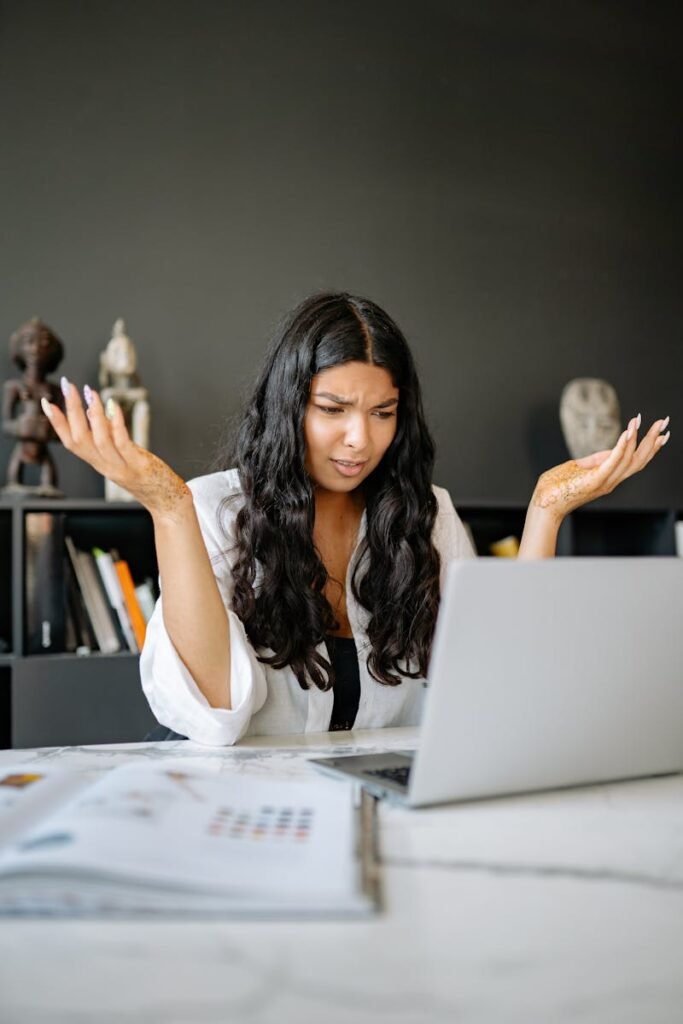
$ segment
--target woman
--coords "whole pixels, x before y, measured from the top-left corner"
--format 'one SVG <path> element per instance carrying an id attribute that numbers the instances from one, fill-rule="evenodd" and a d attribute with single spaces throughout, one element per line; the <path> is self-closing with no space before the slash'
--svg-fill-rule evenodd
<path id="1" fill-rule="evenodd" d="M 447 560 L 475 555 L 447 492 L 431 485 L 434 449 L 424 418 L 418 379 L 408 345 L 395 323 L 374 302 L 334 292 L 307 299 L 292 314 L 274 341 L 237 437 L 237 468 L 185 483 L 165 463 L 131 442 L 119 407 L 104 410 L 97 394 L 85 386 L 86 415 L 76 388 L 63 380 L 66 415 L 46 401 L 43 406 L 64 446 L 131 493 L 148 509 L 153 519 L 162 593 L 151 621 L 141 661 L 143 688 L 159 721 L 177 733 L 208 744 L 231 744 L 244 735 L 417 724 L 439 601 L 440 576 Z M 612 449 L 555 468 L 541 475 L 530 503 L 520 549 L 522 559 L 554 556 L 558 529 L 565 514 L 606 492 L 646 465 L 669 438 L 661 433 L 668 421 L 657 421 L 638 445 L 636 417 Z"/>

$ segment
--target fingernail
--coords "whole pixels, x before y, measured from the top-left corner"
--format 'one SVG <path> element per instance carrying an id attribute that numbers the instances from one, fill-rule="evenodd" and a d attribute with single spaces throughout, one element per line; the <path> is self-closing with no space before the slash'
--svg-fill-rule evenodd
<path id="1" fill-rule="evenodd" d="M 661 423 L 660 432 L 661 433 L 665 430 L 669 422 L 671 416 L 667 416 Z"/>
<path id="2" fill-rule="evenodd" d="M 640 428 L 641 424 L 641 416 L 640 412 L 637 416 L 636 424 L 635 426 L 636 430 Z"/>
<path id="3" fill-rule="evenodd" d="M 626 435 L 627 440 L 630 440 L 632 438 L 634 431 L 634 422 L 632 419 L 629 423 Z"/>
<path id="4" fill-rule="evenodd" d="M 44 396 L 41 400 L 41 407 L 45 415 L 50 419 L 52 418 L 52 409 L 51 405 L 47 399 Z"/>
<path id="5" fill-rule="evenodd" d="M 664 435 L 660 437 L 660 447 L 662 447 L 668 442 L 670 435 L 670 431 Z"/>
<path id="6" fill-rule="evenodd" d="M 107 418 L 112 419 L 113 417 L 116 406 L 114 399 L 110 397 L 107 400 L 105 408 L 105 414 Z"/>
<path id="7" fill-rule="evenodd" d="M 65 398 L 68 397 L 70 388 L 70 383 L 66 377 L 62 376 L 60 380 L 60 386 L 63 394 Z"/>
<path id="8" fill-rule="evenodd" d="M 87 407 L 90 408 L 93 400 L 93 394 L 92 390 L 89 385 L 85 384 L 83 390 L 84 397 Z"/>

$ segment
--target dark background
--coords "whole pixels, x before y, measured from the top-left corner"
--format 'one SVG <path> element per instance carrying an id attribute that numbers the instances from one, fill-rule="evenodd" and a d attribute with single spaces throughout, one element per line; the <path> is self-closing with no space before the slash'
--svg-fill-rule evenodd
<path id="1" fill-rule="evenodd" d="M 679 423 L 683 425 L 681 122 L 682 49 L 676 5 L 639 2 L 468 2 L 464 0 L 289 2 L 0 0 L 0 377 L 16 376 L 5 343 L 16 326 L 38 314 L 63 338 L 68 352 L 61 369 L 75 382 L 96 384 L 98 359 L 116 317 L 125 316 L 152 404 L 152 447 L 186 477 L 206 471 L 226 422 L 238 410 L 275 321 L 308 292 L 333 286 L 367 294 L 388 309 L 410 338 L 422 373 L 428 412 L 440 449 L 436 481 L 449 487 L 455 500 L 525 502 L 541 469 L 567 458 L 556 412 L 562 386 L 574 376 L 604 376 L 617 387 L 625 421 L 640 410 L 646 423 L 670 413 L 673 437 L 659 460 L 606 501 L 614 505 L 683 508 Z M 93 472 L 62 451 L 58 456 L 62 487 L 71 496 L 102 494 L 102 483 Z M 4 472 L 12 442 L 0 439 L 0 468 Z"/>

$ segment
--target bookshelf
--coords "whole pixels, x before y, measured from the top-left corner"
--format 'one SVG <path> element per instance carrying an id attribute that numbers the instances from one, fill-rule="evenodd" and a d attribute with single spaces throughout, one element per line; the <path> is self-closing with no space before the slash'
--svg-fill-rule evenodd
<path id="1" fill-rule="evenodd" d="M 140 687 L 138 656 L 125 652 L 109 655 L 96 652 L 86 656 L 67 653 L 28 654 L 26 632 L 26 516 L 32 512 L 62 513 L 66 531 L 79 549 L 116 548 L 130 566 L 136 581 L 149 577 L 156 579 L 157 571 L 152 524 L 147 512 L 138 504 L 66 499 L 13 502 L 0 501 L 0 715 L 0 747 L 24 747 L 136 741 L 142 739 L 155 722 Z M 675 554 L 675 523 L 683 519 L 681 510 L 624 510 L 599 507 L 579 510 L 564 522 L 558 540 L 558 556 L 662 556 Z M 489 555 L 489 544 L 511 534 L 521 537 L 526 511 L 525 505 L 455 502 L 462 520 L 470 526 L 479 555 Z"/>
<path id="2" fill-rule="evenodd" d="M 558 537 L 557 554 L 563 557 L 616 556 L 671 556 L 676 554 L 675 522 L 683 518 L 683 514 L 673 510 L 614 509 L 597 507 L 581 509 L 567 517 L 561 527 Z M 455 502 L 458 513 L 471 530 L 479 556 L 490 556 L 489 544 L 511 534 L 521 539 L 527 506 L 459 503 Z"/>
<path id="3" fill-rule="evenodd" d="M 139 686 L 139 656 L 126 651 L 108 655 L 95 651 L 86 655 L 71 653 L 29 653 L 27 630 L 27 516 L 45 511 L 59 518 L 66 533 L 80 550 L 115 548 L 128 563 L 137 583 L 149 577 L 156 582 L 157 572 L 152 523 L 146 511 L 136 503 L 113 503 L 102 500 L 67 499 L 55 500 L 0 500 L 0 693 L 0 747 L 26 747 L 134 741 L 140 740 L 156 723 Z"/>

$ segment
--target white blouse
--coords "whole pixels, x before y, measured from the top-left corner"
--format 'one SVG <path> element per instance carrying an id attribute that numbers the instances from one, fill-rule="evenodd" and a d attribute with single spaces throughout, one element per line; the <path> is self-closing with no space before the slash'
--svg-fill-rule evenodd
<path id="1" fill-rule="evenodd" d="M 231 710 L 211 707 L 176 651 L 164 626 L 161 596 L 150 620 L 140 662 L 142 686 L 152 711 L 160 723 L 193 740 L 208 745 L 232 745 L 245 735 L 266 735 L 323 731 L 328 730 L 333 706 L 333 689 L 323 692 L 313 685 L 304 691 L 289 666 L 279 670 L 260 663 L 241 622 L 231 608 L 233 585 L 231 563 L 235 518 L 240 506 L 241 487 L 236 469 L 203 476 L 189 482 L 202 534 L 230 623 L 230 690 L 233 706 Z M 347 611 L 359 657 L 361 691 L 355 729 L 416 725 L 420 721 L 424 692 L 424 680 L 404 678 L 399 686 L 379 684 L 368 672 L 366 655 L 368 612 L 355 601 L 350 584 L 360 543 L 366 530 L 364 513 L 356 546 L 350 561 L 346 583 Z M 475 557 L 472 544 L 446 490 L 434 487 L 439 506 L 432 539 L 442 559 L 442 584 L 447 561 Z M 220 527 L 218 513 L 223 498 L 235 496 L 224 515 Z M 320 652 L 328 657 L 323 645 Z"/>

